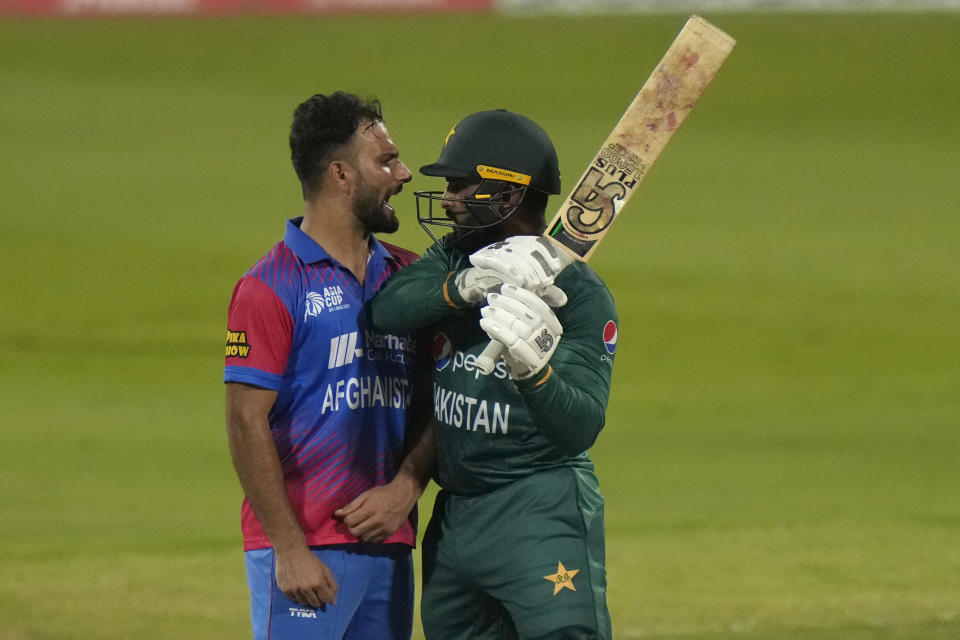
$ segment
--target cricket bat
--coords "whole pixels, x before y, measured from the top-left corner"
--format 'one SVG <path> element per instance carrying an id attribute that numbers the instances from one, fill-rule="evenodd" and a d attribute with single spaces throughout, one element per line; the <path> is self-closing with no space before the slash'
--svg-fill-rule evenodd
<path id="1" fill-rule="evenodd" d="M 544 235 L 572 260 L 588 261 L 669 141 L 702 95 L 735 45 L 733 38 L 701 17 L 693 15 L 688 20 L 605 141 L 546 229 Z M 492 372 L 503 348 L 502 344 L 492 341 L 478 357 L 477 366 L 485 375 Z"/>

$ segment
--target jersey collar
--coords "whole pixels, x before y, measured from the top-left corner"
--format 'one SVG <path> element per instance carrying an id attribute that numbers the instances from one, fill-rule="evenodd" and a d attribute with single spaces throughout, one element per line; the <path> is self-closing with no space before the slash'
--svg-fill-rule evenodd
<path id="1" fill-rule="evenodd" d="M 368 264 L 386 261 L 393 262 L 397 262 L 397 258 L 384 247 L 382 243 L 372 234 L 370 234 L 371 240 L 370 244 L 371 252 L 371 256 Z"/>
<path id="2" fill-rule="evenodd" d="M 310 264 L 323 261 L 333 261 L 329 255 L 320 245 L 304 232 L 300 229 L 304 217 L 300 216 L 288 220 L 286 224 L 286 229 L 284 242 L 304 264 Z"/>
<path id="3" fill-rule="evenodd" d="M 304 232 L 300 228 L 303 220 L 302 216 L 287 220 L 284 242 L 303 263 L 310 264 L 325 261 L 336 262 L 320 245 Z M 370 246 L 371 250 L 371 255 L 368 263 L 387 261 L 396 262 L 396 258 L 371 234 Z"/>

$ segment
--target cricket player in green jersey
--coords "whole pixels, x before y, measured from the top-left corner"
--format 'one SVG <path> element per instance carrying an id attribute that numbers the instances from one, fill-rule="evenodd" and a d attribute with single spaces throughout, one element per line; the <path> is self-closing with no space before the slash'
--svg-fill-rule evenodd
<path id="1" fill-rule="evenodd" d="M 613 300 L 605 284 L 584 262 L 571 263 L 539 235 L 543 232 L 548 195 L 561 192 L 557 156 L 549 136 L 529 118 L 504 110 L 476 112 L 460 121 L 447 136 L 438 161 L 420 169 L 423 174 L 447 179 L 445 191 L 417 192 L 419 221 L 436 241 L 421 259 L 399 271 L 385 284 L 372 303 L 373 320 L 381 331 L 399 336 L 426 328 L 433 351 L 432 387 L 438 482 L 441 487 L 423 543 L 422 621 L 427 640 L 535 638 L 564 639 L 611 638 L 611 628 L 605 593 L 603 500 L 588 452 L 604 425 L 617 335 L 617 319 Z M 504 344 L 503 356 L 488 376 L 477 367 L 477 357 L 492 338 Z M 450 231 L 438 239 L 432 230 L 438 226 Z"/>

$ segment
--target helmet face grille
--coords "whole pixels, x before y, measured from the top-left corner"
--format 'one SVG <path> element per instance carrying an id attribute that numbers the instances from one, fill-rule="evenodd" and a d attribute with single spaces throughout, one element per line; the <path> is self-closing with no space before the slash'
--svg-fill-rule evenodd
<path id="1" fill-rule="evenodd" d="M 433 240 L 439 242 L 442 237 L 449 235 L 447 242 L 453 243 L 455 247 L 464 252 L 472 252 L 498 239 L 501 232 L 498 227 L 519 209 L 518 205 L 527 191 L 527 187 L 498 180 L 482 180 L 472 195 L 459 198 L 444 197 L 444 191 L 415 191 L 417 218 L 420 225 Z M 442 205 L 442 203 L 461 203 L 463 207 L 455 220 Z"/>

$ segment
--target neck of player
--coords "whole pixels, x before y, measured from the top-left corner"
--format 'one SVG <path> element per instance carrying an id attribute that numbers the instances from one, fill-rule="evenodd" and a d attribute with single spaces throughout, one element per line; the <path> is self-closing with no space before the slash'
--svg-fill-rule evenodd
<path id="1" fill-rule="evenodd" d="M 327 206 L 318 200 L 305 202 L 304 217 L 300 229 L 321 246 L 329 255 L 352 273 L 360 283 L 364 282 L 366 267 L 370 253 L 369 234 L 361 225 L 359 221 L 350 209 L 336 206 Z"/>

